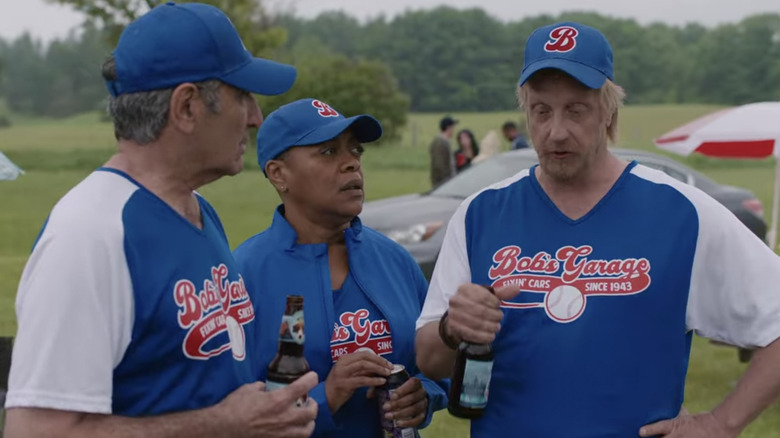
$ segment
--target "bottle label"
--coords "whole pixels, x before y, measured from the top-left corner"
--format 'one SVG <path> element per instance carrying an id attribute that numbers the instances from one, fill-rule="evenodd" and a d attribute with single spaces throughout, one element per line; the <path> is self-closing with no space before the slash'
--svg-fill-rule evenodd
<path id="1" fill-rule="evenodd" d="M 275 382 L 270 380 L 266 382 L 266 386 L 265 387 L 267 392 L 269 392 L 284 388 L 284 387 L 288 386 L 288 384 Z"/>
<path id="2" fill-rule="evenodd" d="M 266 383 L 265 388 L 267 392 L 270 392 L 284 388 L 288 386 L 288 384 L 268 380 Z M 297 399 L 295 404 L 298 408 L 307 404 L 308 399 L 305 395 L 304 397 Z"/>
<path id="3" fill-rule="evenodd" d="M 396 429 L 392 431 L 383 430 L 383 438 L 416 438 L 417 436 L 414 428 L 406 428 L 402 429 Z"/>
<path id="4" fill-rule="evenodd" d="M 300 344 L 304 344 L 305 337 L 304 330 L 304 321 L 303 310 L 299 310 L 291 315 L 283 315 L 281 324 L 279 337 L 281 342 L 288 342 Z"/>
<path id="5" fill-rule="evenodd" d="M 492 371 L 493 361 L 480 361 L 468 359 L 466 361 L 460 397 L 460 405 L 467 408 L 482 409 L 487 405 L 490 380 Z"/>

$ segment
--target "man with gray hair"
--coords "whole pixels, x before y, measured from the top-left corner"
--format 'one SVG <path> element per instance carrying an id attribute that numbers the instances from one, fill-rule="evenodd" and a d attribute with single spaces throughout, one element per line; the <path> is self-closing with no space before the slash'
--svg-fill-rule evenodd
<path id="1" fill-rule="evenodd" d="M 64 196 L 53 208 L 40 234 L 19 283 L 16 307 L 19 327 L 14 348 L 7 400 L 6 437 L 215 437 L 306 437 L 313 431 L 317 402 L 298 407 L 295 402 L 317 384 L 317 376 L 311 372 L 284 389 L 266 393 L 255 358 L 257 331 L 252 299 L 234 262 L 223 227 L 214 209 L 194 190 L 221 177 L 239 173 L 247 143 L 247 129 L 261 125 L 263 116 L 251 93 L 274 95 L 288 91 L 297 76 L 293 67 L 250 56 L 228 17 L 212 5 L 169 3 L 153 9 L 126 28 L 103 72 L 111 96 L 109 106 L 118 143 L 117 153 Z"/>

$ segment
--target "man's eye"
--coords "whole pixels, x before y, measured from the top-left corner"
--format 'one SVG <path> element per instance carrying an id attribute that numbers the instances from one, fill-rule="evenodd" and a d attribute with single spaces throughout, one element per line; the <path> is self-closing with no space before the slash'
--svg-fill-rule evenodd
<path id="1" fill-rule="evenodd" d="M 584 105 L 578 104 L 579 105 L 575 105 L 570 108 L 569 107 L 569 112 L 574 115 L 581 115 L 585 114 L 588 110 L 589 109 L 588 107 Z"/>

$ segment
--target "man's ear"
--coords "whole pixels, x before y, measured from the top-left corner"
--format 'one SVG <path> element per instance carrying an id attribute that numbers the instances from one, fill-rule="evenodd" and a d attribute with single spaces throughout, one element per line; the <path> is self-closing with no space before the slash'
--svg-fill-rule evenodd
<path id="1" fill-rule="evenodd" d="M 173 90 L 170 101 L 168 116 L 170 125 L 181 132 L 190 133 L 195 129 L 196 124 L 196 120 L 203 111 L 205 106 L 197 86 L 191 83 L 185 83 L 178 86 Z"/>
<path id="2" fill-rule="evenodd" d="M 283 160 L 270 160 L 266 163 L 265 172 L 269 180 L 280 193 L 286 192 L 288 189 L 285 176 L 283 171 L 286 164 Z"/>

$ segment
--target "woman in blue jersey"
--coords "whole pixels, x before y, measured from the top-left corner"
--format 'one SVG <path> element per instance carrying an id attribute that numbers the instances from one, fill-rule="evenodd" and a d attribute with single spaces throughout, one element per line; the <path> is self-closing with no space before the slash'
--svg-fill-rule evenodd
<path id="1" fill-rule="evenodd" d="M 346 118 L 325 103 L 315 99 L 303 99 L 284 106 L 270 114 L 259 130 L 257 140 L 259 164 L 281 197 L 282 203 L 276 210 L 271 226 L 240 245 L 234 253 L 254 302 L 260 327 L 261 375 L 276 353 L 279 323 L 288 293 L 303 295 L 306 330 L 305 355 L 311 367 L 320 377 L 320 383 L 310 394 L 319 404 L 314 437 L 382 437 L 379 411 L 372 389 L 384 383 L 394 364 L 402 364 L 413 378 L 399 388 L 385 408 L 388 418 L 395 420 L 398 427 L 424 427 L 430 422 L 433 412 L 446 406 L 446 388 L 417 374 L 414 347 L 415 323 L 427 293 L 427 283 L 420 269 L 406 250 L 377 232 L 362 225 L 358 217 L 364 201 L 364 179 L 361 165 L 362 143 L 378 140 L 383 132 L 380 123 L 368 115 Z"/>

